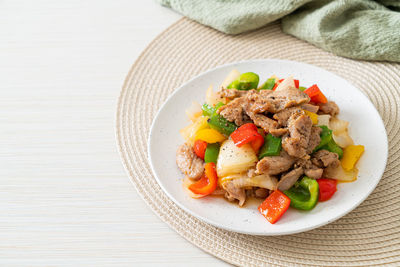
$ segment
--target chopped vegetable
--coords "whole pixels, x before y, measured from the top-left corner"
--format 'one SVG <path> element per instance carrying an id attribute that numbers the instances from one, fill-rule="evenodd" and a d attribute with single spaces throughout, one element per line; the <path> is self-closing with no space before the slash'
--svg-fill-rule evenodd
<path id="1" fill-rule="evenodd" d="M 207 146 L 207 142 L 206 142 L 202 140 L 196 140 L 193 147 L 196 154 L 196 155 L 202 159 L 204 159 Z"/>
<path id="2" fill-rule="evenodd" d="M 237 70 L 235 69 L 231 71 L 225 79 L 221 85 L 221 87 L 226 88 L 235 80 L 237 80 L 240 75 L 240 72 Z"/>
<path id="3" fill-rule="evenodd" d="M 330 120 L 331 116 L 326 114 L 322 115 L 318 115 L 318 124 L 316 125 L 320 126 L 324 126 L 329 127 Z"/>
<path id="4" fill-rule="evenodd" d="M 319 201 L 325 201 L 330 199 L 334 194 L 337 190 L 337 181 L 333 179 L 329 179 L 323 178 L 317 180 L 319 187 Z"/>
<path id="5" fill-rule="evenodd" d="M 233 132 L 230 137 L 231 137 L 236 146 L 240 147 L 245 144 L 250 143 L 251 147 L 252 146 L 256 153 L 257 153 L 261 146 L 263 145 L 264 141 L 264 137 L 259 133 L 257 128 L 255 124 L 251 123 L 246 123 Z"/>
<path id="6" fill-rule="evenodd" d="M 182 186 L 183 186 L 184 191 L 191 197 L 196 199 L 204 197 L 205 195 L 200 194 L 196 194 L 192 192 L 188 187 L 195 183 L 189 177 L 185 176 L 183 180 Z"/>
<path id="7" fill-rule="evenodd" d="M 222 133 L 228 136 L 237 129 L 237 127 L 235 123 L 227 121 L 226 119 L 218 114 L 214 114 L 209 118 L 208 123 L 211 128 L 215 129 L 221 133 Z"/>
<path id="8" fill-rule="evenodd" d="M 278 86 L 272 90 L 280 91 L 283 90 L 288 90 L 286 89 L 295 87 L 295 82 L 292 76 L 290 76 L 284 79 L 279 80 Z"/>
<path id="9" fill-rule="evenodd" d="M 216 113 L 216 112 L 220 107 L 224 105 L 222 102 L 218 102 L 215 106 L 211 106 L 206 103 L 202 105 L 201 110 L 202 108 L 202 114 L 205 116 L 211 116 Z"/>
<path id="10" fill-rule="evenodd" d="M 335 141 L 340 147 L 344 148 L 350 145 L 353 145 L 354 143 L 352 139 L 349 135 L 348 132 L 348 128 L 349 122 L 333 117 L 330 122 L 329 125 L 333 132 L 333 136 L 332 136 Z"/>
<path id="11" fill-rule="evenodd" d="M 221 97 L 221 95 L 216 92 L 214 92 L 212 85 L 207 89 L 206 94 L 206 103 L 210 105 L 211 106 L 213 106 L 220 102 L 226 103 L 225 100 L 226 102 L 225 98 Z"/>
<path id="12" fill-rule="evenodd" d="M 259 155 L 259 159 L 261 159 L 266 156 L 277 156 L 280 154 L 281 148 L 281 143 L 282 139 L 280 137 L 276 137 L 270 134 L 269 134 L 264 137 L 264 144 L 261 149 Z"/>
<path id="13" fill-rule="evenodd" d="M 354 142 L 350 136 L 349 137 L 348 131 L 344 131 L 338 134 L 333 133 L 332 136 L 334 141 L 342 148 L 344 148 L 351 145 L 354 145 Z"/>
<path id="14" fill-rule="evenodd" d="M 291 201 L 287 196 L 280 191 L 276 190 L 268 196 L 260 205 L 258 208 L 259 212 L 272 224 L 273 224 L 278 221 L 285 212 L 286 212 L 290 205 Z"/>
<path id="15" fill-rule="evenodd" d="M 200 180 L 190 185 L 189 188 L 192 192 L 196 194 L 200 194 L 205 196 L 210 194 L 216 190 L 218 178 L 217 175 L 215 168 L 215 164 L 212 162 L 206 163 L 205 170 L 205 171 L 203 175 Z"/>
<path id="16" fill-rule="evenodd" d="M 316 113 L 308 111 L 309 110 L 304 110 L 305 114 L 310 117 L 311 121 L 312 121 L 313 125 L 317 125 L 318 123 L 318 115 Z"/>
<path id="17" fill-rule="evenodd" d="M 205 154 L 204 159 L 206 163 L 211 162 L 217 163 L 218 154 L 219 154 L 220 145 L 218 143 L 214 143 L 212 144 L 208 144 L 206 150 L 205 149 Z"/>
<path id="18" fill-rule="evenodd" d="M 296 88 L 299 89 L 299 80 L 294 79 L 294 83 Z"/>
<path id="19" fill-rule="evenodd" d="M 180 130 L 180 133 L 185 140 L 190 144 L 193 145 L 195 140 L 196 140 L 196 136 L 197 132 L 203 129 L 210 128 L 209 124 L 208 123 L 208 117 L 201 116 L 197 118 L 195 122 Z"/>
<path id="20" fill-rule="evenodd" d="M 188 117 L 192 122 L 196 121 L 196 120 L 200 115 L 201 117 L 202 112 L 201 107 L 199 103 L 194 101 L 191 106 L 187 109 L 186 108 L 185 112 Z"/>
<path id="21" fill-rule="evenodd" d="M 230 138 L 222 143 L 219 153 L 217 161 L 217 167 L 218 177 L 224 177 L 228 175 L 241 173 L 247 171 L 249 168 L 254 167 L 258 159 L 257 158 L 256 154 L 250 145 L 246 144 L 238 148 Z"/>
<path id="22" fill-rule="evenodd" d="M 273 190 L 276 188 L 278 181 L 276 177 L 270 176 L 267 174 L 263 174 L 252 177 L 250 177 L 245 173 L 243 174 L 235 174 L 219 178 L 219 184 L 221 185 L 228 181 L 232 181 L 233 185 L 237 188 L 258 187 Z"/>
<path id="23" fill-rule="evenodd" d="M 299 90 L 304 91 L 308 88 L 301 86 L 300 85 Z"/>
<path id="24" fill-rule="evenodd" d="M 327 99 L 324 94 L 320 91 L 319 87 L 315 84 L 313 85 L 304 91 L 304 93 L 305 93 L 310 97 L 312 102 L 317 103 L 327 103 Z"/>
<path id="25" fill-rule="evenodd" d="M 270 78 L 262 84 L 259 89 L 262 90 L 272 90 L 274 88 L 275 84 L 275 78 Z"/>
<path id="26" fill-rule="evenodd" d="M 328 143 L 332 140 L 332 130 L 331 130 L 326 126 L 319 126 L 322 130 L 322 132 L 320 134 L 320 139 L 321 139 L 319 144 L 314 150 L 314 152 L 320 150 L 321 148 L 322 147 Z"/>
<path id="27" fill-rule="evenodd" d="M 238 79 L 232 82 L 228 87 L 228 88 L 232 89 L 245 90 L 256 89 L 258 85 L 259 81 L 259 76 L 256 74 L 252 72 L 248 72 L 240 75 Z"/>
<path id="28" fill-rule="evenodd" d="M 284 192 L 291 200 L 290 206 L 297 209 L 304 210 L 310 210 L 314 208 L 317 203 L 319 194 L 319 186 L 317 181 L 306 176 L 304 176 L 301 181 L 297 181 L 294 186 Z"/>
<path id="29" fill-rule="evenodd" d="M 337 180 L 341 182 L 352 182 L 356 180 L 357 180 L 358 170 L 356 167 L 349 171 L 344 170 L 341 164 L 338 164 L 340 165 L 336 168 L 332 170 L 328 170 L 330 171 L 323 175 L 325 175 L 325 177 Z"/>
<path id="30" fill-rule="evenodd" d="M 225 141 L 226 137 L 216 130 L 214 129 L 201 129 L 203 130 L 199 130 L 196 135 L 196 140 L 199 139 L 204 141 L 208 143 L 213 143 Z"/>
<path id="31" fill-rule="evenodd" d="M 351 145 L 347 147 L 346 147 L 343 152 L 343 157 L 341 161 L 341 164 L 344 170 L 348 171 L 352 170 L 355 166 L 355 165 L 360 158 L 364 152 L 364 146 L 360 145 Z"/>

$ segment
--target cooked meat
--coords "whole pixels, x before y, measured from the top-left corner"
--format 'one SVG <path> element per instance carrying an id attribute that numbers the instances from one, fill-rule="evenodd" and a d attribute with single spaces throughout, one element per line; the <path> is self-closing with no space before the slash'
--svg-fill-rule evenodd
<path id="1" fill-rule="evenodd" d="M 247 94 L 246 97 L 251 104 L 252 102 L 251 109 L 254 113 L 262 113 L 267 112 L 276 113 L 284 109 L 306 103 L 310 102 L 308 95 L 299 90 L 295 88 L 287 88 L 289 89 L 279 91 L 263 90 L 259 92 L 254 91 Z"/>
<path id="2" fill-rule="evenodd" d="M 338 114 L 339 112 L 339 108 L 335 102 L 333 101 L 328 101 L 327 103 L 323 104 L 318 104 L 319 106 L 319 113 L 322 114 L 328 114 L 332 116 L 334 116 Z"/>
<path id="3" fill-rule="evenodd" d="M 319 109 L 319 106 L 310 104 L 304 104 L 300 106 L 303 110 L 305 110 L 315 113 L 317 113 Z"/>
<path id="4" fill-rule="evenodd" d="M 260 127 L 268 133 L 273 129 L 276 129 L 278 125 L 278 124 L 275 120 L 271 119 L 264 115 L 260 114 L 256 114 L 251 112 L 247 112 L 250 118 L 256 126 Z"/>
<path id="5" fill-rule="evenodd" d="M 298 107 L 290 107 L 292 108 L 285 109 L 273 115 L 273 118 L 278 121 L 279 125 L 283 126 L 287 126 L 288 122 L 288 120 L 294 112 L 295 113 L 303 113 L 301 109 Z"/>
<path id="6" fill-rule="evenodd" d="M 277 137 L 282 136 L 288 133 L 288 129 L 286 128 L 281 128 L 277 129 L 269 129 L 271 130 L 269 132 L 273 135 Z"/>
<path id="7" fill-rule="evenodd" d="M 314 165 L 310 159 L 298 159 L 294 166 L 294 168 L 301 167 L 303 168 L 305 175 L 306 175 L 311 178 L 316 179 L 317 179 L 321 178 L 323 171 L 323 169 L 318 167 Z"/>
<path id="8" fill-rule="evenodd" d="M 299 168 L 294 169 L 287 173 L 283 175 L 277 185 L 277 188 L 282 191 L 284 191 L 290 189 L 300 177 L 303 173 L 303 168 L 301 167 L 297 167 Z"/>
<path id="9" fill-rule="evenodd" d="M 258 173 L 260 174 L 265 173 L 272 175 L 280 174 L 281 173 L 286 171 L 290 169 L 294 163 L 295 163 L 296 159 L 290 156 L 283 150 L 282 150 L 280 155 L 278 156 L 267 156 L 262 159 L 258 162 L 256 166 L 257 172 Z"/>
<path id="10" fill-rule="evenodd" d="M 299 158 L 307 156 L 307 150 L 309 139 L 311 133 L 312 123 L 311 119 L 307 116 L 303 114 L 298 113 L 294 113 L 288 120 L 288 127 L 290 135 L 289 137 L 284 138 L 282 142 L 282 146 L 290 156 L 298 157 Z"/>
<path id="11" fill-rule="evenodd" d="M 254 193 L 255 197 L 260 198 L 266 198 L 269 194 L 269 190 L 264 188 L 259 188 L 255 190 Z"/>
<path id="12" fill-rule="evenodd" d="M 196 155 L 192 147 L 189 145 L 185 143 L 179 147 L 176 153 L 176 161 L 177 165 L 182 172 L 183 173 L 190 178 L 195 180 L 199 179 L 202 175 L 204 170 L 204 161 Z"/>
<path id="13" fill-rule="evenodd" d="M 321 178 L 321 177 L 323 173 L 323 169 L 321 168 L 317 168 L 313 169 L 305 169 L 304 171 L 305 175 L 309 177 L 314 179 L 318 179 Z"/>
<path id="14" fill-rule="evenodd" d="M 248 92 L 249 91 L 233 89 L 228 89 L 222 88 L 220 92 L 219 93 L 221 96 L 222 97 L 228 98 L 229 100 L 246 95 Z"/>
<path id="15" fill-rule="evenodd" d="M 326 150 L 319 150 L 312 155 L 312 159 L 311 160 L 314 165 L 321 168 L 332 167 L 337 167 L 340 163 L 338 156 L 336 153 L 333 153 Z"/>
<path id="16" fill-rule="evenodd" d="M 245 190 L 244 188 L 239 188 L 235 187 L 231 180 L 226 182 L 221 185 L 226 192 L 225 197 L 230 201 L 238 200 L 239 202 L 239 206 L 242 206 L 244 203 L 246 199 L 246 195 Z"/>
<path id="17" fill-rule="evenodd" d="M 227 104 L 220 107 L 217 111 L 217 113 L 218 113 L 226 119 L 231 122 L 233 122 L 237 125 L 240 126 L 248 122 L 251 122 L 250 119 L 245 112 L 243 106 L 246 98 L 240 97 L 236 98 Z"/>
<path id="18" fill-rule="evenodd" d="M 315 148 L 317 147 L 321 140 L 320 135 L 320 134 L 322 130 L 320 127 L 316 126 L 312 126 L 311 131 L 307 148 L 307 154 L 308 154 L 312 153 Z"/>

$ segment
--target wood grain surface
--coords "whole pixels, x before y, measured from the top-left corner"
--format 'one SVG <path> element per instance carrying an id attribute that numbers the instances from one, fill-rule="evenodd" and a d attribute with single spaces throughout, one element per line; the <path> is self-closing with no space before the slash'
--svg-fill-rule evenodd
<path id="1" fill-rule="evenodd" d="M 124 171 L 115 145 L 114 124 L 117 98 L 126 74 L 138 55 L 155 36 L 178 19 L 179 15 L 151 1 L 122 0 L 118 1 L 42 1 L 11 1 L 5 0 L 0 3 L 0 266 L 220 266 L 226 264 L 200 250 L 179 236 L 158 218 L 152 212 L 139 197 Z"/>

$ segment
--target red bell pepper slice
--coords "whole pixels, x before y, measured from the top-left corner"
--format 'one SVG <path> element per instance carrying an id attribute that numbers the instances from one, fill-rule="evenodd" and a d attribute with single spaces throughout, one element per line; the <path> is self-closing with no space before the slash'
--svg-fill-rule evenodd
<path id="1" fill-rule="evenodd" d="M 295 86 L 298 90 L 299 88 L 299 80 L 294 79 Z"/>
<path id="2" fill-rule="evenodd" d="M 196 154 L 196 155 L 202 159 L 204 159 L 205 153 L 207 146 L 207 142 L 206 142 L 202 140 L 196 140 L 193 147 L 194 151 Z"/>
<path id="3" fill-rule="evenodd" d="M 333 179 L 329 179 L 324 178 L 320 179 L 317 179 L 317 181 L 319 185 L 319 201 L 325 201 L 330 199 L 334 194 L 337 190 L 337 181 Z"/>
<path id="4" fill-rule="evenodd" d="M 309 89 L 304 90 L 304 94 L 305 93 L 310 97 L 312 102 L 317 103 L 323 103 L 323 104 L 328 102 L 328 101 L 324 94 L 320 91 L 319 87 L 315 84 L 308 88 Z"/>
<path id="5" fill-rule="evenodd" d="M 236 146 L 240 147 L 244 145 L 245 144 L 249 143 L 256 152 L 257 153 L 260 148 L 264 143 L 264 139 L 262 135 L 259 133 L 257 128 L 255 124 L 251 123 L 247 123 L 241 126 L 231 134 L 231 137 Z"/>
<path id="6" fill-rule="evenodd" d="M 194 193 L 196 194 L 200 194 L 204 196 L 208 195 L 214 192 L 217 187 L 217 183 L 218 179 L 215 167 L 215 163 L 211 162 L 205 164 L 205 171 L 203 175 L 200 180 L 195 183 L 191 184 L 188 188 Z"/>
<path id="7" fill-rule="evenodd" d="M 285 212 L 286 212 L 290 205 L 290 198 L 288 197 L 280 191 L 276 190 L 268 196 L 260 205 L 258 208 L 259 212 L 272 224 L 273 224 L 278 221 Z"/>

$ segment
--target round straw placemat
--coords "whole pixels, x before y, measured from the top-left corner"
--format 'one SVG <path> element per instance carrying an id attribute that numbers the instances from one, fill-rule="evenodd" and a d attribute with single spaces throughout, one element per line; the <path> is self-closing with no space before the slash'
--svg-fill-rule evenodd
<path id="1" fill-rule="evenodd" d="M 275 23 L 258 30 L 235 36 L 226 35 L 186 19 L 181 19 L 157 37 L 145 50 L 132 67 L 126 79 L 119 99 L 116 124 L 117 141 L 122 160 L 132 182 L 143 199 L 163 221 L 188 240 L 205 251 L 232 264 L 247 266 L 261 266 L 265 265 L 282 266 L 294 265 L 315 266 L 337 266 L 400 265 L 400 130 L 400 65 L 390 63 L 373 63 L 346 59 L 321 50 L 307 43 L 282 33 L 279 24 Z M 219 229 L 205 223 L 188 214 L 174 204 L 161 189 L 154 178 L 147 159 L 147 140 L 151 123 L 161 105 L 172 92 L 183 83 L 198 74 L 216 66 L 235 61 L 260 58 L 273 58 L 294 60 L 315 65 L 337 74 L 348 80 L 365 93 L 378 110 L 384 121 L 389 140 L 389 158 L 385 174 L 374 192 L 354 211 L 337 221 L 318 229 L 294 235 L 267 237 L 239 234 Z"/>

